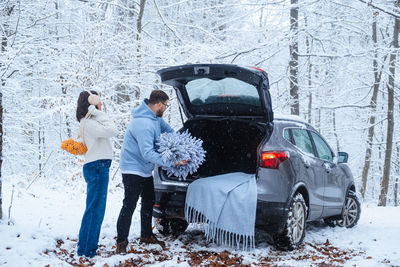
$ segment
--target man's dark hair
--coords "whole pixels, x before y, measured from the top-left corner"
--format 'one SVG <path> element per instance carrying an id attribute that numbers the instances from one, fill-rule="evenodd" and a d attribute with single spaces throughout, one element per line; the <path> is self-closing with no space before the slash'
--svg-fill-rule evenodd
<path id="1" fill-rule="evenodd" d="M 169 100 L 169 98 L 167 94 L 164 91 L 160 90 L 153 90 L 150 95 L 150 97 L 148 101 L 148 103 L 153 105 L 158 103 L 160 102 L 164 103 Z"/>
<path id="2" fill-rule="evenodd" d="M 90 94 L 86 91 L 82 91 L 79 96 L 78 99 L 77 104 L 76 117 L 79 123 L 81 119 L 85 117 L 88 111 L 88 109 L 90 105 L 88 101 L 89 95 Z M 95 91 L 91 90 L 90 92 L 93 94 L 97 95 L 99 94 Z"/>

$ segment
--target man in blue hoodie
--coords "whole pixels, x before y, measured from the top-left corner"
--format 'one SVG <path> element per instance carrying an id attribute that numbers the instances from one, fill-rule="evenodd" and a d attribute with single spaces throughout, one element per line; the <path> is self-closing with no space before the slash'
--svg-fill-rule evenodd
<path id="1" fill-rule="evenodd" d="M 170 164 L 164 163 L 161 156 L 155 149 L 155 144 L 161 133 L 175 131 L 161 118 L 167 107 L 169 98 L 167 94 L 160 90 L 153 90 L 149 99 L 145 99 L 140 106 L 132 111 L 132 120 L 128 126 L 124 139 L 123 145 L 120 157 L 120 168 L 122 175 L 125 192 L 122 209 L 121 209 L 117 223 L 117 253 L 126 253 L 126 249 L 128 242 L 128 238 L 131 221 L 139 196 L 142 196 L 141 211 L 141 234 L 140 241 L 143 243 L 154 243 L 164 246 L 163 242 L 158 240 L 152 232 L 152 211 L 154 203 L 154 186 L 152 174 L 155 165 L 170 167 Z M 182 162 L 177 164 L 184 164 L 187 162 Z"/>

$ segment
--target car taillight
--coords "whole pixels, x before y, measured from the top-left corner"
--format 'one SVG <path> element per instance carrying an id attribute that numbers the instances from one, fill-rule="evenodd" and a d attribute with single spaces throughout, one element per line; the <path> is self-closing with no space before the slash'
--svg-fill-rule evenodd
<path id="1" fill-rule="evenodd" d="M 260 167 L 266 168 L 279 169 L 279 165 L 283 162 L 289 158 L 289 156 L 288 152 L 284 151 L 263 151 L 261 157 Z"/>

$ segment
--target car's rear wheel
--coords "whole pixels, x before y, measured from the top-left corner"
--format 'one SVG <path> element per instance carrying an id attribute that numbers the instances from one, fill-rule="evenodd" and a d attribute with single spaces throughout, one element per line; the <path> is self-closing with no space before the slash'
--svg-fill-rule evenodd
<path id="1" fill-rule="evenodd" d="M 337 220 L 336 223 L 337 225 L 342 227 L 351 228 L 355 226 L 357 224 L 360 217 L 361 210 L 361 206 L 359 201 L 354 191 L 349 191 L 346 197 L 345 202 L 343 209 L 342 216 L 343 220 Z"/>
<path id="2" fill-rule="evenodd" d="M 303 242 L 305 235 L 305 231 L 307 212 L 307 207 L 304 199 L 301 193 L 297 193 L 293 198 L 290 203 L 289 208 L 288 218 L 283 232 L 280 233 L 273 236 L 274 241 L 275 245 L 278 249 L 285 250 L 292 250 L 298 248 Z"/>
<path id="3" fill-rule="evenodd" d="M 188 225 L 187 221 L 182 219 L 177 218 L 169 219 L 164 218 L 160 218 L 155 220 L 155 225 L 158 232 L 165 236 L 174 235 L 176 236 L 182 233 L 187 229 Z"/>

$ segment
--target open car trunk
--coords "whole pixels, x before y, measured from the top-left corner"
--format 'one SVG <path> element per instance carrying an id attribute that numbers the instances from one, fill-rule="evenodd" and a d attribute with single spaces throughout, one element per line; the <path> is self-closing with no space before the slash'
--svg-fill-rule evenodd
<path id="1" fill-rule="evenodd" d="M 203 140 L 203 147 L 206 152 L 206 159 L 195 174 L 187 176 L 186 181 L 192 181 L 198 178 L 233 172 L 255 173 L 258 165 L 257 149 L 266 135 L 266 129 L 265 125 L 257 122 L 248 120 L 222 119 L 193 119 L 186 122 L 181 130 L 184 131 L 188 129 L 193 136 Z M 169 180 L 180 180 L 175 177 L 167 177 L 164 171 L 164 177 Z"/>

